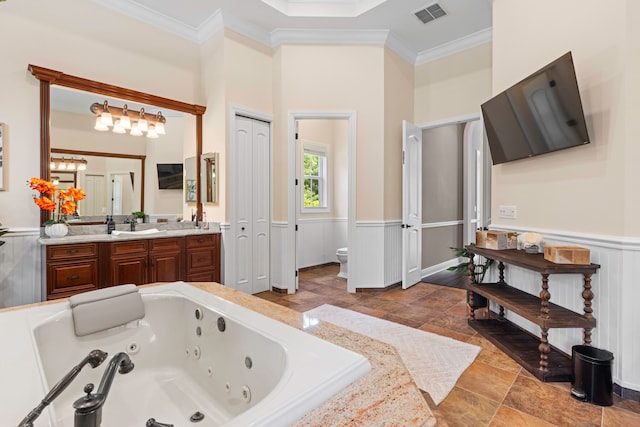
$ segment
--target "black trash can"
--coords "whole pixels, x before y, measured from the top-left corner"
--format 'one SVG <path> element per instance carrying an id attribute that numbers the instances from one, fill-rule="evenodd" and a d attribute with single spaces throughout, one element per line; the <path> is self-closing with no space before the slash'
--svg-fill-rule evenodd
<path id="1" fill-rule="evenodd" d="M 572 347 L 572 361 L 573 373 L 571 393 L 572 397 L 578 400 L 591 403 L 602 406 L 611 406 L 613 403 L 612 362 L 614 358 L 612 353 L 608 351 L 584 345 L 577 345 Z"/>

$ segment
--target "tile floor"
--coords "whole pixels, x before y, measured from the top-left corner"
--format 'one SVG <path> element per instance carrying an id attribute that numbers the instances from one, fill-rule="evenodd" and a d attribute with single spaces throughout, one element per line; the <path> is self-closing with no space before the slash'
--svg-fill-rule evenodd
<path id="1" fill-rule="evenodd" d="M 613 427 L 640 426 L 640 403 L 615 397 L 614 406 L 602 407 L 578 402 L 569 396 L 570 383 L 542 383 L 467 325 L 466 291 L 422 282 L 405 291 L 396 286 L 386 290 L 351 294 L 346 291 L 346 280 L 336 277 L 339 268 L 336 264 L 314 268 L 301 272 L 298 292 L 293 295 L 265 292 L 255 295 L 262 298 L 298 311 L 303 312 L 324 304 L 330 304 L 478 345 L 483 349 L 472 365 L 465 371 L 448 397 L 436 408 L 427 393 L 423 393 L 438 421 L 438 426 L 495 426 L 504 427 L 533 426 L 592 426 Z"/>

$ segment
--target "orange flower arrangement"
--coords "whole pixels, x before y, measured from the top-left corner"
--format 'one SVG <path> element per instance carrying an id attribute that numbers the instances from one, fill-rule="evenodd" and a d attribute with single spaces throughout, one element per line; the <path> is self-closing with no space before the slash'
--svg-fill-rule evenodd
<path id="1" fill-rule="evenodd" d="M 75 213 L 77 208 L 77 201 L 84 199 L 86 195 L 81 188 L 70 187 L 66 190 L 59 189 L 51 182 L 35 177 L 30 179 L 28 185 L 39 194 L 36 197 L 34 194 L 34 203 L 43 210 L 53 212 L 53 218 L 47 221 L 45 225 L 64 222 L 63 215 L 71 215 Z M 57 221 L 56 218 L 56 210 L 57 212 Z"/>

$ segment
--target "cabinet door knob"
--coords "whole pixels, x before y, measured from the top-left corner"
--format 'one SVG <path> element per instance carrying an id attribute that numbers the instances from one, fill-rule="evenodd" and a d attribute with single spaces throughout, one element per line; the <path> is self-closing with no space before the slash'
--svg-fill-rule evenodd
<path id="1" fill-rule="evenodd" d="M 241 231 L 245 231 L 245 227 L 241 227 Z"/>
<path id="2" fill-rule="evenodd" d="M 68 276 L 68 280 L 75 280 L 79 279 L 79 276 L 77 275 L 70 275 L 72 276 Z"/>

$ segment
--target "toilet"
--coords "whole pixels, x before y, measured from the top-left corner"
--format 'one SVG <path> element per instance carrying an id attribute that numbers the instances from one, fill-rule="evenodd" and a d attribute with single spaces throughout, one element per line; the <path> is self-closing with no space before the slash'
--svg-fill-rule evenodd
<path id="1" fill-rule="evenodd" d="M 344 247 L 346 248 L 341 248 L 337 249 L 336 254 L 337 257 L 340 263 L 340 270 L 337 276 L 343 278 L 348 278 L 348 267 L 347 263 L 348 259 L 348 248 Z"/>

